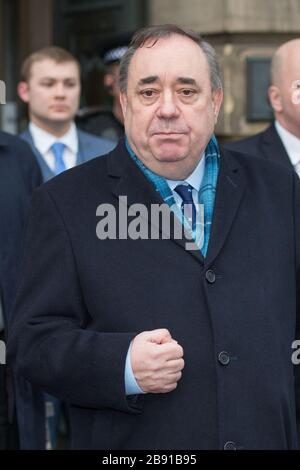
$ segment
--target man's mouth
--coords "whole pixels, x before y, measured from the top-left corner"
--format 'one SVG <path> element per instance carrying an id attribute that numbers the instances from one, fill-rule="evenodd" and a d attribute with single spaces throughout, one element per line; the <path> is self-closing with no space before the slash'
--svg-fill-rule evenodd
<path id="1" fill-rule="evenodd" d="M 168 137 L 177 136 L 181 136 L 186 134 L 186 132 L 178 131 L 157 131 L 150 134 L 153 136 L 163 136 Z"/>
<path id="2" fill-rule="evenodd" d="M 51 109 L 55 111 L 61 112 L 63 111 L 67 111 L 68 109 L 68 107 L 64 105 L 54 105 L 56 106 L 51 106 Z"/>

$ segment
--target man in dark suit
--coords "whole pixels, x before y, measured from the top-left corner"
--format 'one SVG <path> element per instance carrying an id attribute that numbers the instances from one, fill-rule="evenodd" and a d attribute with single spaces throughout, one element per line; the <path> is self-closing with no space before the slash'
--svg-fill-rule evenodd
<path id="1" fill-rule="evenodd" d="M 72 431 L 72 447 L 79 449 L 284 449 L 297 447 L 297 424 L 299 404 L 299 373 L 292 361 L 292 343 L 299 334 L 298 274 L 300 265 L 299 184 L 293 172 L 261 159 L 246 159 L 239 154 L 220 150 L 213 133 L 222 100 L 222 87 L 214 50 L 196 34 L 171 25 L 163 25 L 138 31 L 122 61 L 120 75 L 121 100 L 125 121 L 126 137 L 113 152 L 70 171 L 43 186 L 36 194 L 30 222 L 23 276 L 14 314 L 14 323 L 8 345 L 9 359 L 16 361 L 23 375 L 69 403 Z"/>
<path id="2" fill-rule="evenodd" d="M 300 72 L 300 39 L 295 39 L 287 42 L 280 46 L 276 51 L 272 59 L 271 66 L 271 84 L 269 88 L 269 99 L 274 112 L 275 120 L 265 131 L 248 138 L 238 141 L 226 144 L 226 148 L 244 153 L 250 155 L 259 156 L 279 163 L 290 168 L 294 168 L 300 177 Z"/>
<path id="3" fill-rule="evenodd" d="M 75 125 L 74 118 L 79 106 L 80 92 L 80 65 L 73 55 L 60 47 L 46 47 L 31 54 L 24 62 L 22 66 L 22 79 L 18 86 L 18 92 L 20 97 L 28 106 L 30 122 L 27 130 L 20 135 L 31 145 L 41 169 L 45 181 L 53 177 L 62 171 L 106 153 L 112 149 L 115 145 L 112 141 L 98 137 L 78 129 Z"/>
<path id="4" fill-rule="evenodd" d="M 17 138 L 0 131 L 0 215 L 1 221 L 0 230 L 0 339 L 4 342 L 6 335 L 6 330 L 9 320 L 9 316 L 16 293 L 16 286 L 22 249 L 23 233 L 29 209 L 30 201 L 33 190 L 41 183 L 41 176 L 39 168 L 28 145 Z M 12 385 L 8 378 L 8 370 L 1 362 L 0 369 L 1 374 L 0 385 L 0 449 L 17 448 L 18 440 L 15 423 L 14 406 L 11 393 L 7 394 L 7 390 L 12 391 Z M 32 423 L 28 423 L 28 431 Z"/>
<path id="5" fill-rule="evenodd" d="M 32 149 L 40 166 L 45 182 L 61 172 L 74 166 L 85 162 L 95 157 L 106 153 L 112 149 L 115 145 L 112 141 L 92 135 L 77 128 L 74 122 L 74 117 L 78 109 L 80 94 L 80 65 L 74 56 L 64 49 L 52 46 L 41 49 L 28 56 L 23 63 L 21 73 L 22 79 L 18 86 L 19 97 L 28 105 L 30 122 L 28 128 L 21 134 L 21 138 L 28 142 Z M 57 399 L 47 396 L 46 402 L 47 428 L 47 448 L 57 448 L 57 432 L 61 407 Z M 24 428 L 24 447 L 28 449 L 28 435 Z"/>

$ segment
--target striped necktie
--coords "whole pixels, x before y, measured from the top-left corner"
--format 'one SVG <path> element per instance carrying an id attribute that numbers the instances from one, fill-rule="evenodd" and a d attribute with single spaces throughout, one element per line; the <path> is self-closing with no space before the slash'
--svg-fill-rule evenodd
<path id="1" fill-rule="evenodd" d="M 196 218 L 196 208 L 193 199 L 192 195 L 192 191 L 193 189 L 191 185 L 187 184 L 180 184 L 175 187 L 175 189 L 174 189 L 181 198 L 182 199 L 182 203 L 181 207 L 183 214 L 186 218 L 191 226 L 193 231 L 195 230 Z"/>

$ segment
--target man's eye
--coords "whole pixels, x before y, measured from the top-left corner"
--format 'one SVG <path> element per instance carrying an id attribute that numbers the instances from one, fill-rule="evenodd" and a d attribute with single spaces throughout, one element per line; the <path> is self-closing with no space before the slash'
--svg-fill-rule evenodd
<path id="1" fill-rule="evenodd" d="M 187 97 L 189 96 L 193 96 L 195 94 L 195 90 L 189 89 L 184 89 L 180 91 L 181 94 Z"/>
<path id="2" fill-rule="evenodd" d="M 151 89 L 147 90 L 143 90 L 141 93 L 142 96 L 146 98 L 150 98 L 154 97 L 156 93 L 155 90 L 150 90 Z"/>
<path id="3" fill-rule="evenodd" d="M 48 81 L 46 82 L 42 82 L 41 85 L 45 87 L 49 87 L 53 86 L 53 82 L 52 81 Z"/>
<path id="4" fill-rule="evenodd" d="M 65 82 L 65 86 L 69 88 L 75 87 L 76 86 L 76 82 L 72 81 L 67 81 L 69 82 Z"/>

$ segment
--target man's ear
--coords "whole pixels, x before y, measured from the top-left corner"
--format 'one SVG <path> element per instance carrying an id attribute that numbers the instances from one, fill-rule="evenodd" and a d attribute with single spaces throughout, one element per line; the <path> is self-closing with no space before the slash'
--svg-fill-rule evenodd
<path id="1" fill-rule="evenodd" d="M 126 92 L 121 92 L 120 95 L 120 102 L 124 119 L 125 119 L 126 112 L 127 108 L 127 96 Z"/>
<path id="2" fill-rule="evenodd" d="M 24 81 L 22 81 L 18 83 L 17 89 L 18 95 L 23 102 L 28 103 L 29 101 L 29 90 L 28 83 Z"/>
<path id="3" fill-rule="evenodd" d="M 215 123 L 216 125 L 217 121 L 220 109 L 222 104 L 223 98 L 223 91 L 221 88 L 217 88 L 219 89 L 214 90 L 212 95 L 214 110 L 215 119 Z"/>
<path id="4" fill-rule="evenodd" d="M 281 95 L 280 90 L 277 86 L 273 85 L 271 85 L 268 90 L 268 94 L 271 105 L 275 113 L 276 112 L 282 112 L 283 107 L 282 104 L 282 99 Z"/>
<path id="5" fill-rule="evenodd" d="M 103 78 L 103 83 L 106 89 L 107 88 L 111 88 L 114 82 L 114 78 L 112 74 L 110 73 L 106 73 Z"/>

